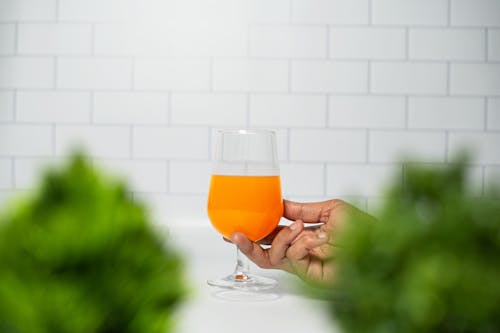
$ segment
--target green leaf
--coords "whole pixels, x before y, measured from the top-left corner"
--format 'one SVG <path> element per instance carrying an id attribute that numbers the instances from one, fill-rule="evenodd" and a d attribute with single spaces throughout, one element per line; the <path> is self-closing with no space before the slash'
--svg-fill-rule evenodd
<path id="1" fill-rule="evenodd" d="M 342 326 L 346 332 L 500 332 L 500 199 L 496 198 L 477 197 L 474 193 L 470 193 L 465 185 L 466 159 L 460 158 L 446 167 L 426 167 L 415 165 L 406 165 L 403 184 L 393 185 L 389 191 L 378 221 L 374 222 L 361 216 L 352 216 L 339 238 L 344 247 L 335 259 L 339 274 L 326 292 L 332 315 Z M 500 193 L 497 188 L 491 193 Z"/>
<path id="2" fill-rule="evenodd" d="M 131 199 L 123 183 L 106 178 L 81 154 L 75 154 L 64 168 L 47 170 L 36 193 L 14 206 L 8 207 L 0 219 L 0 332 L 26 333 L 45 332 L 49 333 L 134 332 L 140 333 L 167 332 L 172 326 L 172 312 L 185 295 L 186 288 L 183 275 L 183 263 L 179 254 L 153 230 L 143 206 Z"/>

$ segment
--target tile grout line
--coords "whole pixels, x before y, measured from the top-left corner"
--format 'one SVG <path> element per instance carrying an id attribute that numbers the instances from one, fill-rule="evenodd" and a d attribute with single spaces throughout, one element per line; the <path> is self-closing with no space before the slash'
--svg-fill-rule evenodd
<path id="1" fill-rule="evenodd" d="M 292 94 L 292 68 L 293 70 L 292 61 L 293 61 L 292 59 L 288 59 L 287 63 L 288 79 L 287 93 L 290 94 Z"/>
<path id="2" fill-rule="evenodd" d="M 166 125 L 170 127 L 173 121 L 173 100 L 174 98 L 173 93 L 172 91 L 168 91 L 166 94 L 167 102 L 166 111 L 165 109 L 166 115 Z"/>
<path id="3" fill-rule="evenodd" d="M 18 89 L 15 89 L 11 92 L 13 92 L 12 98 L 13 116 L 13 122 L 16 123 L 18 122 L 19 115 L 18 114 Z"/>
<path id="4" fill-rule="evenodd" d="M 11 169 L 11 178 L 10 187 L 13 191 L 16 187 L 16 172 L 15 167 L 16 163 L 16 158 L 13 156 L 12 155 L 10 159 Z"/>
<path id="5" fill-rule="evenodd" d="M 367 88 L 366 86 L 367 91 L 367 95 L 371 95 L 372 89 L 372 61 L 369 60 L 367 63 Z"/>
<path id="6" fill-rule="evenodd" d="M 322 163 L 323 173 L 323 196 L 325 197 L 327 196 L 328 188 L 328 161 L 327 163 L 326 161 Z"/>
<path id="7" fill-rule="evenodd" d="M 487 63 L 489 62 L 489 34 L 490 32 L 488 28 L 486 28 L 488 27 L 484 28 L 485 34 L 485 39 L 484 43 L 485 47 L 485 51 L 484 49 L 485 55 L 484 62 Z"/>
<path id="8" fill-rule="evenodd" d="M 482 185 L 481 183 L 482 191 L 482 195 L 485 196 L 487 191 L 486 176 L 486 166 L 484 165 L 481 166 L 482 172 Z"/>
<path id="9" fill-rule="evenodd" d="M 247 30 L 245 35 L 246 41 L 245 40 L 246 50 L 246 58 L 247 58 L 251 57 L 251 35 L 252 25 L 253 24 L 249 23 L 245 25 Z"/>
<path id="10" fill-rule="evenodd" d="M 209 59 L 209 84 L 208 91 L 211 93 L 215 92 L 214 91 L 214 62 L 215 64 L 214 58 L 212 55 Z"/>
<path id="11" fill-rule="evenodd" d="M 91 36 L 90 40 L 91 44 L 91 48 L 90 57 L 96 56 L 95 47 L 97 45 L 95 45 L 96 25 L 95 23 L 91 23 Z"/>
<path id="12" fill-rule="evenodd" d="M 488 107 L 489 101 L 488 103 L 488 98 L 489 97 L 485 96 L 483 102 L 483 109 L 484 118 L 483 131 L 486 132 L 488 131 L 488 113 L 489 105 Z"/>
<path id="13" fill-rule="evenodd" d="M 329 128 L 330 124 L 330 98 L 328 94 L 326 94 L 325 97 L 325 128 Z"/>
<path id="14" fill-rule="evenodd" d="M 130 86 L 131 91 L 135 91 L 136 85 L 135 75 L 136 69 L 136 57 L 134 56 L 133 55 L 130 59 L 131 63 L 131 67 L 130 78 L 131 81 Z"/>
<path id="15" fill-rule="evenodd" d="M 51 124 L 52 143 L 52 157 L 55 157 L 57 149 L 56 150 L 57 143 L 56 145 L 57 137 L 57 125 L 54 123 Z"/>
<path id="16" fill-rule="evenodd" d="M 166 174 L 166 181 L 165 188 L 166 194 L 170 194 L 171 192 L 170 176 L 171 168 L 171 162 L 168 158 L 165 162 Z"/>
<path id="17" fill-rule="evenodd" d="M 404 130 L 409 130 L 409 118 L 410 114 L 409 109 L 409 98 L 411 98 L 407 95 L 405 95 L 404 98 L 404 103 L 405 119 Z"/>
<path id="18" fill-rule="evenodd" d="M 447 163 L 449 162 L 449 157 L 448 159 L 449 153 L 449 130 L 445 130 L 444 135 L 445 133 L 445 142 L 444 151 L 444 162 Z"/>
<path id="19" fill-rule="evenodd" d="M 327 23 L 326 27 L 326 31 L 325 35 L 326 39 L 326 47 L 325 51 L 326 55 L 326 60 L 329 60 L 331 56 L 330 43 L 331 32 L 330 31 L 330 27 Z"/>
<path id="20" fill-rule="evenodd" d="M 251 119 L 250 115 L 251 101 L 251 93 L 249 92 L 248 91 L 245 95 L 246 100 L 245 101 L 246 106 L 245 107 L 245 126 L 248 130 L 250 127 L 250 123 Z"/>
<path id="21" fill-rule="evenodd" d="M 131 124 L 128 126 L 129 132 L 129 157 L 132 161 L 134 154 L 133 144 L 134 140 L 134 126 L 135 125 Z"/>
<path id="22" fill-rule="evenodd" d="M 370 163 L 370 158 L 371 160 L 370 151 L 370 138 L 371 140 L 370 133 L 371 135 L 370 129 L 366 129 L 366 158 L 365 156 L 366 160 L 365 162 L 368 166 Z"/>
<path id="23" fill-rule="evenodd" d="M 56 22 L 59 22 L 60 16 L 60 0 L 56 0 L 55 3 L 55 18 Z"/>
<path id="24" fill-rule="evenodd" d="M 451 23 L 452 19 L 451 15 L 452 9 L 452 0 L 447 0 L 447 26 L 449 29 L 452 25 Z"/>
<path id="25" fill-rule="evenodd" d="M 13 54 L 14 56 L 18 56 L 19 54 L 19 21 L 16 21 L 14 24 L 14 50 Z"/>
<path id="26" fill-rule="evenodd" d="M 132 94 L 135 93 L 136 83 L 135 73 L 136 71 L 136 57 L 135 55 L 130 57 L 130 88 L 132 92 Z M 133 160 L 134 154 L 134 140 L 135 132 L 134 128 L 135 128 L 133 123 L 132 123 L 128 126 L 129 128 L 129 157 L 132 161 Z M 95 27 L 94 25 L 92 36 L 92 41 L 93 47 L 95 44 Z M 93 53 L 95 53 L 94 46 L 93 48 Z M 168 121 L 168 114 L 167 115 L 167 123 Z M 168 108 L 167 111 L 168 112 Z"/>
<path id="27" fill-rule="evenodd" d="M 54 56 L 53 61 L 53 67 L 54 65 L 53 72 L 54 77 L 53 80 L 53 87 L 54 91 L 57 91 L 59 81 L 58 78 L 58 72 L 59 58 L 58 56 Z"/>
<path id="28" fill-rule="evenodd" d="M 94 125 L 95 117 L 95 91 L 93 90 L 92 89 L 89 93 L 90 102 L 89 121 L 89 125 Z"/>
<path id="29" fill-rule="evenodd" d="M 208 132 L 208 138 L 207 142 L 208 146 L 208 160 L 212 165 L 213 161 L 212 163 L 214 156 L 213 145 L 213 141 L 212 134 L 214 133 L 214 129 L 213 126 L 208 126 L 207 130 Z"/>
<path id="30" fill-rule="evenodd" d="M 287 150 L 286 155 L 287 153 L 286 160 L 286 161 L 290 162 L 291 160 L 291 128 L 287 128 L 286 130 L 287 138 Z"/>
<path id="31" fill-rule="evenodd" d="M 446 64 L 446 95 L 447 97 L 451 96 L 451 61 L 447 61 Z"/>
<path id="32" fill-rule="evenodd" d="M 368 3 L 368 25 L 371 26 L 373 25 L 373 0 L 369 0 Z"/>

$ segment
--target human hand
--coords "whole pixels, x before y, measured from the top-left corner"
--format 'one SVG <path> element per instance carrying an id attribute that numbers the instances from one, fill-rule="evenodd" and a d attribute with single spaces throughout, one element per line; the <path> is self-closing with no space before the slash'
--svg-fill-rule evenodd
<path id="1" fill-rule="evenodd" d="M 331 200 L 313 203 L 300 203 L 284 200 L 284 217 L 295 222 L 287 227 L 279 226 L 276 230 L 258 244 L 250 241 L 243 233 L 234 233 L 231 237 L 231 241 L 237 245 L 244 254 L 261 268 L 268 268 L 281 269 L 296 274 L 305 279 L 319 282 L 328 281 L 333 278 L 335 268 L 332 260 L 328 260 L 334 255 L 335 245 L 334 238 L 337 230 L 341 228 L 346 219 L 346 215 L 359 210 L 341 200 Z M 271 248 L 263 249 L 259 244 L 271 244 Z M 321 224 L 314 227 L 305 227 L 305 224 Z"/>

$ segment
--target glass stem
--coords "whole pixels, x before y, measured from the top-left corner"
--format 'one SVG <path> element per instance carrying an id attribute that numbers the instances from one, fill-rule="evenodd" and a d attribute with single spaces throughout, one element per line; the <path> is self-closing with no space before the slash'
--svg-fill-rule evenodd
<path id="1" fill-rule="evenodd" d="M 249 281 L 252 279 L 249 275 L 249 264 L 248 260 L 244 254 L 243 255 L 237 246 L 236 248 L 236 266 L 233 275 L 235 281 L 238 282 L 242 282 Z"/>

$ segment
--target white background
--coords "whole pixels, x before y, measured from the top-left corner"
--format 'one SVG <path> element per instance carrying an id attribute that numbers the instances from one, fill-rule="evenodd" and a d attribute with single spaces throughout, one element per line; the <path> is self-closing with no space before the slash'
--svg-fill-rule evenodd
<path id="1" fill-rule="evenodd" d="M 308 201 L 340 197 L 356 203 L 362 208 L 373 210 L 389 178 L 402 169 L 398 162 L 406 153 L 422 163 L 446 163 L 462 145 L 474 148 L 475 158 L 470 168 L 470 184 L 481 193 L 500 173 L 500 0 L 0 0 L 0 204 L 13 194 L 33 188 L 40 168 L 50 162 L 60 163 L 76 143 L 82 145 L 110 172 L 125 176 L 135 195 L 153 208 L 155 222 L 164 225 L 196 225 L 204 221 L 214 131 L 219 128 L 263 127 L 277 130 L 284 196 L 288 198 Z"/>

